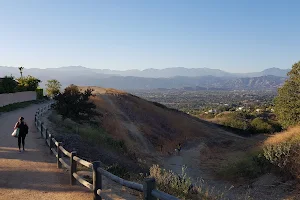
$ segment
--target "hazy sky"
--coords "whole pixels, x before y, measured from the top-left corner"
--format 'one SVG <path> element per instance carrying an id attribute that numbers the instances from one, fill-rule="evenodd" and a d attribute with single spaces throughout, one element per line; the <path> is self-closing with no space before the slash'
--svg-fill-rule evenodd
<path id="1" fill-rule="evenodd" d="M 80 65 L 91 68 L 128 69 L 162 68 L 173 67 L 202 68 L 200 67 L 217 68 L 232 72 L 239 72 L 260 71 L 269 67 L 290 68 L 292 64 L 300 60 L 300 11 L 300 1 L 261 1 L 223 0 L 217 1 L 209 0 L 205 1 L 145 0 L 128 1 L 124 0 L 117 1 L 109 0 L 81 1 L 31 0 L 0 0 L 0 66 L 18 66 L 22 65 L 27 68 L 36 67 L 42 68 Z"/>

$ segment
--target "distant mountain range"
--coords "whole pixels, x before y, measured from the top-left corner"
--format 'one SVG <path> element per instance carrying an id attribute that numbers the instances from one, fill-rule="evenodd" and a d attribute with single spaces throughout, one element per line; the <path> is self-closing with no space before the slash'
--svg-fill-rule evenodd
<path id="1" fill-rule="evenodd" d="M 135 70 L 120 71 L 105 69 L 91 69 L 79 66 L 70 66 L 68 67 L 41 69 L 36 68 L 24 69 L 23 75 L 31 75 L 37 77 L 43 81 L 42 87 L 48 79 L 58 79 L 64 87 L 72 83 L 75 84 L 85 86 L 97 86 L 108 87 L 126 90 L 131 89 L 180 88 L 188 87 L 192 88 L 221 89 L 273 89 L 279 87 L 284 82 L 287 73 L 289 69 L 270 68 L 260 72 L 246 73 L 230 73 L 218 69 L 200 68 L 175 68 L 157 69 Z M 12 75 L 16 77 L 20 76 L 18 68 L 12 67 L 0 67 L 0 77 L 7 75 Z"/>

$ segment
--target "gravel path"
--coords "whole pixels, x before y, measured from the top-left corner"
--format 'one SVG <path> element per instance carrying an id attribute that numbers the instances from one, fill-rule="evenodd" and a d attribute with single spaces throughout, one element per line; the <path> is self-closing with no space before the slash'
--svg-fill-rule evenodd
<path id="1" fill-rule="evenodd" d="M 80 200 L 92 199 L 92 193 L 82 186 L 69 186 L 69 175 L 62 170 L 57 169 L 55 159 L 52 155 L 50 155 L 43 139 L 41 139 L 34 125 L 34 112 L 42 105 L 32 105 L 32 106 L 22 109 L 0 115 L 0 200 L 7 200 L 11 199 L 16 200 L 20 199 L 25 200 L 44 200 L 48 199 L 55 200 L 61 200 L 65 199 Z M 17 139 L 12 137 L 11 134 L 15 123 L 20 116 L 23 116 L 29 127 L 29 133 L 26 138 L 26 152 L 19 153 L 17 146 Z"/>

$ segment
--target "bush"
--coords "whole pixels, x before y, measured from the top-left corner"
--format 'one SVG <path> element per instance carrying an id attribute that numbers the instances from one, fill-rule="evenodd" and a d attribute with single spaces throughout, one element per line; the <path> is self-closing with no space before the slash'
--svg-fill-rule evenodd
<path id="1" fill-rule="evenodd" d="M 181 198 L 185 197 L 188 193 L 190 187 L 192 183 L 190 178 L 186 175 L 185 169 L 183 166 L 182 170 L 182 174 L 178 175 L 171 171 L 168 171 L 159 167 L 158 165 L 153 165 L 150 169 L 150 176 L 156 179 L 159 189 L 163 191 L 171 194 Z"/>
<path id="2" fill-rule="evenodd" d="M 300 126 L 291 128 L 287 131 L 280 133 L 268 138 L 264 143 L 260 150 L 244 157 L 244 158 L 237 161 L 228 163 L 219 171 L 219 175 L 232 179 L 236 179 L 240 177 L 255 178 L 264 173 L 269 172 L 273 169 L 275 170 L 284 172 L 284 175 L 291 175 L 296 178 L 300 177 Z"/>
<path id="3" fill-rule="evenodd" d="M 48 80 L 46 85 L 47 87 L 46 91 L 48 96 L 52 98 L 56 97 L 60 92 L 61 86 L 60 82 L 58 80 L 54 79 L 50 80 Z"/>
<path id="4" fill-rule="evenodd" d="M 69 118 L 75 121 L 84 121 L 92 119 L 96 114 L 94 110 L 96 107 L 93 103 L 89 101 L 89 98 L 92 94 L 92 90 L 88 89 L 81 93 L 79 89 L 76 85 L 70 85 L 69 87 L 65 88 L 64 93 L 60 94 L 55 98 L 57 101 L 55 108 L 60 115 L 62 115 L 63 119 Z"/>
<path id="5" fill-rule="evenodd" d="M 270 124 L 259 118 L 255 118 L 255 119 L 251 121 L 251 125 L 254 132 L 259 133 L 271 133 L 272 131 L 272 126 Z"/>
<path id="6" fill-rule="evenodd" d="M 18 81 L 17 91 L 34 91 L 38 88 L 39 84 L 41 81 L 38 79 L 34 77 L 29 75 L 30 76 L 24 77 L 22 77 L 16 80 Z"/>
<path id="7" fill-rule="evenodd" d="M 247 122 L 243 120 L 239 119 L 228 119 L 224 121 L 223 124 L 223 125 L 228 126 L 232 128 L 243 130 L 247 130 L 249 127 Z"/>
<path id="8" fill-rule="evenodd" d="M 197 184 L 193 184 L 189 176 L 188 178 L 186 171 L 186 167 L 183 166 L 181 174 L 176 174 L 170 170 L 166 170 L 161 168 L 157 165 L 153 165 L 150 169 L 150 177 L 155 178 L 157 183 L 158 189 L 172 195 L 182 199 L 191 199 L 214 200 L 219 200 L 224 199 L 224 193 L 221 191 L 217 191 L 212 187 L 205 185 L 203 180 Z"/>
<path id="9" fill-rule="evenodd" d="M 36 88 L 37 99 L 43 99 L 43 89 L 39 88 L 37 90 Z"/>
<path id="10" fill-rule="evenodd" d="M 15 92 L 15 89 L 17 85 L 17 83 L 14 79 L 14 77 L 10 76 L 6 76 L 0 80 L 0 94 L 3 93 L 11 93 Z"/>
<path id="11" fill-rule="evenodd" d="M 241 159 L 234 161 L 230 161 L 226 163 L 218 173 L 221 176 L 225 178 L 230 179 L 237 180 L 235 179 L 243 178 L 250 179 L 258 177 L 263 174 L 269 171 L 271 166 L 267 159 L 263 156 L 263 153 L 259 151 L 260 152 L 253 152 L 248 154 L 244 157 Z"/>
<path id="12" fill-rule="evenodd" d="M 226 126 L 223 128 L 227 128 L 232 131 L 241 134 L 246 134 L 246 135 L 258 133 L 272 133 L 277 132 L 282 130 L 282 128 L 280 124 L 276 121 L 269 119 L 263 119 L 259 117 L 256 117 L 256 115 L 242 112 L 234 112 L 230 113 L 226 113 L 226 114 L 222 113 L 216 116 L 216 119 L 220 125 Z"/>
<path id="13" fill-rule="evenodd" d="M 272 164 L 282 170 L 286 173 L 290 174 L 296 177 L 300 177 L 300 126 L 289 129 L 287 132 L 280 133 L 270 138 L 264 143 L 263 152 L 264 157 Z"/>

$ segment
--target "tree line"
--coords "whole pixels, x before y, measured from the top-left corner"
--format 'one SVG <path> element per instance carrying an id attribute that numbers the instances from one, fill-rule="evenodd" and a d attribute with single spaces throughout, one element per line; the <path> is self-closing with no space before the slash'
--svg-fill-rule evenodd
<path id="1" fill-rule="evenodd" d="M 38 88 L 39 84 L 41 81 L 38 79 L 34 77 L 29 75 L 30 76 L 22 77 L 16 79 L 12 76 L 6 76 L 0 79 L 0 94 L 3 93 L 12 93 L 26 91 L 34 91 Z"/>

